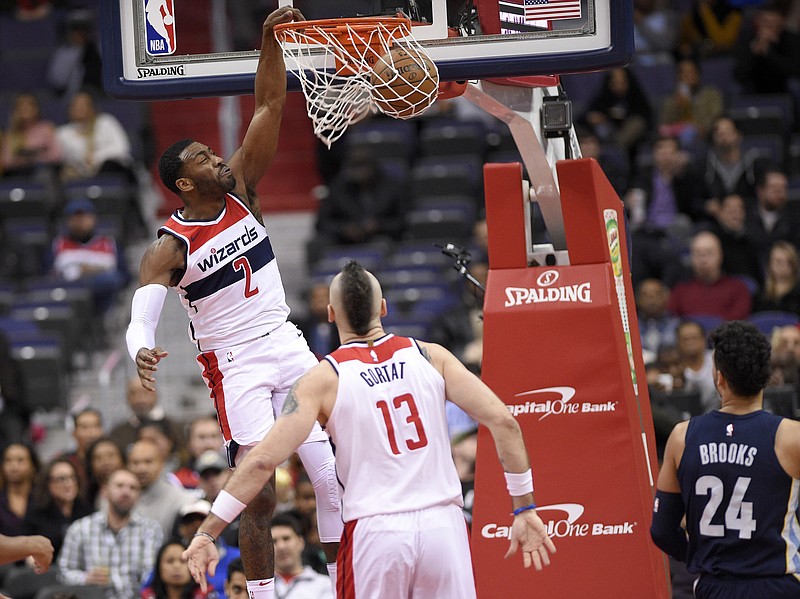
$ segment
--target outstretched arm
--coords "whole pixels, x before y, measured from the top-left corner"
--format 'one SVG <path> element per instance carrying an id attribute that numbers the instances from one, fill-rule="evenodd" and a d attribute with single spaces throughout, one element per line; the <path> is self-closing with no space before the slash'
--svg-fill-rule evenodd
<path id="1" fill-rule="evenodd" d="M 330 393 L 331 377 L 336 377 L 328 363 L 324 362 L 316 366 L 297 381 L 287 396 L 282 413 L 268 433 L 247 455 L 237 468 L 212 506 L 212 511 L 202 524 L 183 556 L 188 563 L 192 577 L 206 590 L 206 571 L 214 575 L 219 557 L 213 541 L 259 492 L 272 477 L 276 467 L 285 461 L 306 439 L 322 410 L 323 396 Z"/>
<path id="2" fill-rule="evenodd" d="M 0 564 L 5 564 L 24 559 L 30 556 L 33 557 L 37 573 L 42 573 L 47 571 L 52 561 L 54 549 L 50 540 L 45 537 L 39 535 L 27 536 L 19 536 L 11 537 L 0 534 Z"/>
<path id="3" fill-rule="evenodd" d="M 136 364 L 137 373 L 144 388 L 151 391 L 155 391 L 155 382 L 154 373 L 160 360 L 169 354 L 161 348 L 155 346 L 155 333 L 168 286 L 172 284 L 177 272 L 185 268 L 185 258 L 181 243 L 171 235 L 163 235 L 146 250 L 140 265 L 140 286 L 134 294 L 132 301 L 131 320 L 126 333 L 126 341 L 129 354 Z"/>
<path id="4" fill-rule="evenodd" d="M 421 344 L 430 361 L 441 373 L 444 378 L 447 397 L 480 424 L 488 428 L 494 440 L 500 462 L 506 474 L 514 512 L 509 549 L 505 558 L 511 557 L 521 546 L 523 555 L 523 563 L 526 568 L 533 564 L 537 570 L 550 563 L 549 553 L 554 553 L 556 549 L 535 509 L 529 459 L 519 425 L 503 403 L 479 378 L 467 370 L 454 355 L 439 345 L 427 343 Z"/>
<path id="5" fill-rule="evenodd" d="M 236 179 L 236 192 L 239 197 L 246 198 L 255 214 L 260 216 L 260 209 L 254 191 L 256 185 L 273 159 L 276 152 L 281 118 L 286 95 L 286 70 L 281 48 L 273 34 L 275 25 L 296 20 L 305 20 L 299 10 L 289 7 L 281 7 L 269 15 L 263 23 L 261 49 L 255 79 L 254 93 L 255 97 L 255 111 L 241 146 L 227 162 Z"/>

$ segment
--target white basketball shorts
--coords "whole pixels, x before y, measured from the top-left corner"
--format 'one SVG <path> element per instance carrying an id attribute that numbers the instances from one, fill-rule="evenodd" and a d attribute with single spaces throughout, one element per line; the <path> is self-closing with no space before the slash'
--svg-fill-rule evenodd
<path id="1" fill-rule="evenodd" d="M 202 370 L 203 377 L 210 391 L 226 447 L 233 441 L 243 448 L 254 446 L 265 436 L 280 413 L 287 394 L 297 379 L 318 362 L 301 333 L 293 323 L 287 321 L 271 333 L 250 342 L 199 354 L 197 360 Z M 328 437 L 317 423 L 305 442 L 326 441 Z M 245 452 L 238 452 L 237 461 L 241 459 Z"/>
<path id="2" fill-rule="evenodd" d="M 466 523 L 461 508 L 456 505 L 433 507 L 418 511 L 368 517 L 346 523 L 338 555 L 337 599 L 445 599 L 474 599 L 476 595 Z"/>

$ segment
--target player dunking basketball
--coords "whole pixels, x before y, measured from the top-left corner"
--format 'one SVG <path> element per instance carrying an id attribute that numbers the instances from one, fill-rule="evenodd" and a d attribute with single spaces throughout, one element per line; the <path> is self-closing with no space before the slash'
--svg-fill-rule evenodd
<path id="1" fill-rule="evenodd" d="M 272 29 L 276 24 L 304 18 L 295 8 L 283 7 L 269 15 L 263 25 L 262 45 L 255 80 L 255 112 L 240 148 L 226 162 L 200 141 L 184 140 L 171 145 L 160 158 L 159 170 L 164 185 L 180 196 L 184 204 L 159 230 L 159 237 L 148 249 L 141 260 L 139 289 L 134 293 L 127 345 L 144 388 L 154 391 L 156 366 L 168 353 L 155 344 L 155 331 L 168 287 L 174 287 L 188 312 L 190 337 L 200 352 L 197 358 L 212 397 L 232 468 L 241 462 L 247 452 L 266 435 L 294 381 L 317 362 L 297 328 L 287 320 L 289 312 L 275 256 L 261 217 L 259 199 L 253 190 L 275 154 L 286 89 L 285 65 Z M 239 541 L 251 599 L 273 597 L 273 562 L 270 520 L 276 502 L 271 478 L 263 480 L 261 491 L 242 516 Z M 335 580 L 335 553 L 342 529 L 332 451 L 326 435 L 317 426 L 298 451 L 316 491 L 319 532 Z"/>
<path id="2" fill-rule="evenodd" d="M 468 599 L 476 597 L 466 527 L 461 509 L 461 489 L 451 454 L 445 418 L 445 397 L 451 400 L 491 431 L 504 470 L 514 513 L 508 557 L 521 547 L 525 567 L 543 568 L 555 548 L 535 510 L 530 466 L 518 423 L 495 394 L 443 347 L 385 333 L 380 322 L 387 310 L 377 279 L 356 263 L 350 263 L 332 280 L 329 318 L 336 323 L 343 345 L 301 378 L 287 397 L 282 415 L 267 436 L 245 459 L 216 500 L 211 512 L 184 555 L 196 580 L 205 586 L 205 570 L 214 571 L 219 557 L 212 540 L 258 492 L 263 483 L 319 421 L 326 424 L 337 449 L 337 471 L 341 482 L 345 528 L 340 549 L 337 590 L 339 599 Z"/>

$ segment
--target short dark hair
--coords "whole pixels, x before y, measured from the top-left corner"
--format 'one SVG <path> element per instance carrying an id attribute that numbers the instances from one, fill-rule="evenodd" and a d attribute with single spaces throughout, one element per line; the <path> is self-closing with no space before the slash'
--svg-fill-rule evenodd
<path id="1" fill-rule="evenodd" d="M 176 181 L 181 175 L 181 170 L 183 166 L 183 162 L 179 155 L 195 140 L 189 139 L 184 139 L 174 143 L 163 152 L 159 160 L 158 167 L 160 177 L 164 186 L 174 193 L 179 195 L 180 191 L 176 185 Z"/>
<path id="2" fill-rule="evenodd" d="M 230 581 L 234 573 L 239 572 L 244 574 L 244 570 L 243 565 L 241 558 L 237 557 L 230 562 L 227 567 L 227 580 Z"/>
<path id="3" fill-rule="evenodd" d="M 756 395 L 766 386 L 771 374 L 770 356 L 771 352 L 770 344 L 765 335 L 758 330 L 753 324 L 741 321 L 732 321 L 720 325 L 711 333 L 710 338 L 714 348 L 714 362 L 717 370 L 724 375 L 732 391 L 739 396 L 748 397 Z"/>
<path id="4" fill-rule="evenodd" d="M 349 261 L 342 270 L 340 279 L 342 303 L 348 322 L 356 335 L 364 335 L 368 332 L 372 316 L 372 308 L 373 294 L 372 283 L 363 267 L 355 261 Z"/>
<path id="5" fill-rule="evenodd" d="M 101 424 L 103 420 L 101 412 L 97 409 L 93 407 L 86 407 L 72 414 L 73 424 L 75 426 L 77 426 L 78 420 L 83 416 L 87 414 L 92 414 L 96 415 Z"/>
<path id="6" fill-rule="evenodd" d="M 298 519 L 287 513 L 281 513 L 273 517 L 270 524 L 271 527 L 280 526 L 290 527 L 299 537 L 304 537 L 304 533 L 302 525 Z"/>

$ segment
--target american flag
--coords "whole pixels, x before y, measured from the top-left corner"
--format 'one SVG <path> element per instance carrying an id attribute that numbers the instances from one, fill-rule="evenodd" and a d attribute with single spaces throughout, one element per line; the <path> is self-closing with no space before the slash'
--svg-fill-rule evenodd
<path id="1" fill-rule="evenodd" d="M 549 21 L 553 20 L 581 18 L 581 0 L 501 0 L 499 3 L 502 10 L 506 10 L 511 13 L 523 14 L 525 23 L 531 23 L 537 21 Z"/>

